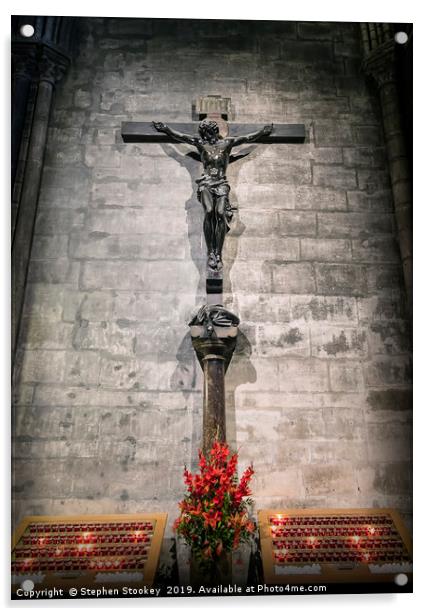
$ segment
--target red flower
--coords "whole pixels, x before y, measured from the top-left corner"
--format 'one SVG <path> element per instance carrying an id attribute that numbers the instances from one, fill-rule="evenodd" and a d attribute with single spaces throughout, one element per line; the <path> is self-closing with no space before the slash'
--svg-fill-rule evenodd
<path id="1" fill-rule="evenodd" d="M 218 558 L 223 551 L 229 552 L 239 545 L 240 541 L 247 540 L 254 531 L 255 526 L 248 516 L 246 503 L 243 499 L 251 494 L 249 486 L 254 471 L 250 465 L 238 482 L 237 473 L 238 455 L 230 453 L 228 445 L 215 441 L 207 458 L 199 451 L 199 473 L 193 474 L 185 468 L 184 479 L 188 495 L 179 503 L 180 515 L 174 523 L 174 528 L 195 550 L 203 558 Z"/>

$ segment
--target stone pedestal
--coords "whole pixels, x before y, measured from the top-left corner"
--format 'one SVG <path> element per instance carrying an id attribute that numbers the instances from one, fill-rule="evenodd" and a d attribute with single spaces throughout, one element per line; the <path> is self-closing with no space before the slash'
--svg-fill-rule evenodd
<path id="1" fill-rule="evenodd" d="M 206 305 L 201 308 L 190 324 L 193 348 L 204 373 L 203 412 L 203 452 L 207 456 L 214 440 L 226 441 L 225 393 L 224 376 L 232 357 L 235 348 L 238 329 L 239 319 L 220 305 Z"/>

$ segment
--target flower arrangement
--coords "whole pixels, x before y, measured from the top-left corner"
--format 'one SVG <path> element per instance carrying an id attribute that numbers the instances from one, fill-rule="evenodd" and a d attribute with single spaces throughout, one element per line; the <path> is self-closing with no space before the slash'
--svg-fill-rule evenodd
<path id="1" fill-rule="evenodd" d="M 174 523 L 174 529 L 191 548 L 192 555 L 202 568 L 229 553 L 238 546 L 240 542 L 251 540 L 256 526 L 248 514 L 248 508 L 251 504 L 249 484 L 254 472 L 252 466 L 248 467 L 239 481 L 237 473 L 238 454 L 230 452 L 227 444 L 215 441 L 207 458 L 199 451 L 199 472 L 194 475 L 185 468 L 184 473 L 184 480 L 187 487 L 187 492 L 183 500 L 179 503 L 180 515 Z"/>

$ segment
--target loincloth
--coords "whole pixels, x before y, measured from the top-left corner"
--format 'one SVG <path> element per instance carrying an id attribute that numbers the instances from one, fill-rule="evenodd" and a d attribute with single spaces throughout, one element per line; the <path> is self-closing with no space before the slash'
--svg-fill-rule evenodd
<path id="1" fill-rule="evenodd" d="M 213 197 L 225 197 L 224 215 L 226 220 L 226 224 L 232 220 L 233 214 L 233 209 L 230 203 L 229 199 L 230 187 L 226 178 L 223 178 L 216 180 L 207 175 L 204 175 L 195 182 L 198 184 L 197 195 L 198 199 L 202 204 L 202 200 L 201 196 L 204 189 L 207 189 Z"/>

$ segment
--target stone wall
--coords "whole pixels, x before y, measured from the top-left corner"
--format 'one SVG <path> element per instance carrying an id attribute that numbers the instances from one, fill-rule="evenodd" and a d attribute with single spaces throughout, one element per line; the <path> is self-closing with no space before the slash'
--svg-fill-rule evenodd
<path id="1" fill-rule="evenodd" d="M 16 521 L 25 515 L 169 511 L 168 536 L 183 491 L 182 466 L 195 464 L 201 434 L 202 376 L 190 344 L 187 322 L 194 307 L 205 302 L 202 214 L 194 189 L 200 168 L 185 145 L 123 144 L 119 133 L 122 120 L 190 121 L 192 100 L 211 93 L 231 97 L 237 122 L 304 122 L 308 133 L 305 145 L 256 145 L 243 148 L 245 155 L 229 167 L 232 200 L 239 208 L 225 245 L 226 305 L 241 317 L 241 337 L 227 377 L 228 438 L 240 453 L 241 469 L 253 461 L 256 473 L 252 488 L 257 507 L 396 507 L 409 521 L 411 484 L 411 364 L 409 332 L 378 101 L 360 70 L 359 30 L 356 24 L 86 19 L 81 24 L 80 52 L 55 96 L 22 323 L 15 391 L 13 484 Z"/>

